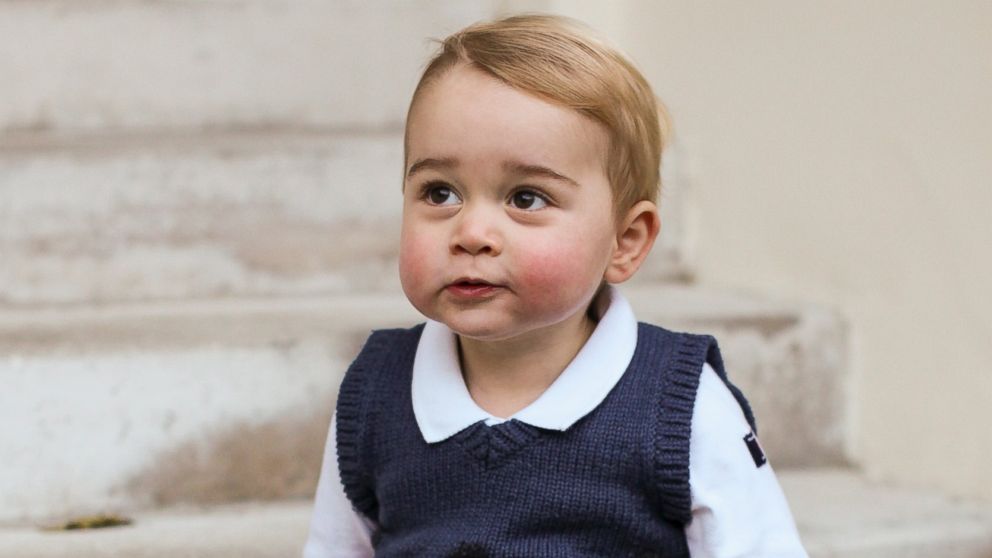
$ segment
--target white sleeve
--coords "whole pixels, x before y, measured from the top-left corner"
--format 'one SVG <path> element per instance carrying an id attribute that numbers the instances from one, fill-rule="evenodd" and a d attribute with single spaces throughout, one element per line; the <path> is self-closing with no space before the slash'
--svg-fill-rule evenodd
<path id="1" fill-rule="evenodd" d="M 322 467 L 318 483 L 308 538 L 303 550 L 303 558 L 371 558 L 374 554 L 371 543 L 371 535 L 377 528 L 375 523 L 354 510 L 344 491 L 340 478 L 336 449 L 336 414 L 332 417 L 325 447 Z"/>
<path id="2" fill-rule="evenodd" d="M 803 548 L 787 503 L 770 464 L 757 465 L 743 438 L 752 431 L 738 402 L 710 365 L 705 363 L 702 371 L 693 414 L 690 441 L 690 480 L 692 520 L 685 530 L 691 558 L 809 558 Z"/>

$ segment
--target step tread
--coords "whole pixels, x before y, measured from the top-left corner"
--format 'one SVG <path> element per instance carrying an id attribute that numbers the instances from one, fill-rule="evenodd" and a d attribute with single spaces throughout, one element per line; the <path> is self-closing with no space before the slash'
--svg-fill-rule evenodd
<path id="1" fill-rule="evenodd" d="M 258 0 L 179 2 L 117 2 L 109 1 L 37 0 L 30 2 L 0 2 L 0 44 L 5 70 L 14 74 L 0 90 L 0 130 L 58 130 L 176 126 L 256 125 L 268 123 L 370 125 L 401 122 L 421 66 L 435 47 L 426 38 L 440 36 L 493 14 L 493 2 L 444 0 L 430 3 L 282 1 Z M 355 45 L 367 46 L 358 56 Z"/>
<path id="2" fill-rule="evenodd" d="M 176 508 L 143 512 L 128 516 L 134 521 L 131 526 L 83 531 L 44 531 L 34 526 L 9 527 L 0 529 L 0 556 L 17 556 L 21 558 L 78 557 L 113 557 L 148 558 L 167 557 L 206 558 L 221 557 L 258 558 L 296 556 L 300 554 L 307 533 L 311 507 L 309 502 L 290 501 L 226 505 L 210 508 Z"/>
<path id="3" fill-rule="evenodd" d="M 793 509 L 804 543 L 812 558 L 903 558 L 916 556 L 978 558 L 992 557 L 992 504 L 950 498 L 931 491 L 917 490 L 870 481 L 857 471 L 839 470 L 788 471 L 778 475 Z M 52 558 L 64 556 L 145 557 L 182 556 L 204 558 L 227 556 L 259 557 L 298 556 L 306 536 L 311 508 L 309 500 L 228 505 L 204 509 L 177 508 L 137 513 L 132 527 L 63 533 L 43 532 L 32 526 L 0 528 L 0 554 L 30 558 Z"/>
<path id="4" fill-rule="evenodd" d="M 790 471 L 779 475 L 807 549 L 814 558 L 840 557 L 847 558 L 911 558 L 915 557 L 968 558 L 987 558 L 992 556 L 992 503 L 948 497 L 937 492 L 871 480 L 865 475 L 849 470 L 824 470 Z"/>

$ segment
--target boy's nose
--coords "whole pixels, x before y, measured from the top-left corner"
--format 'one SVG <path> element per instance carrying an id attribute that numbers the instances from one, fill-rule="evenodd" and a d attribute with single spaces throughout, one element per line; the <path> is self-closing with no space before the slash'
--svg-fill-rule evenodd
<path id="1" fill-rule="evenodd" d="M 450 241 L 450 249 L 452 253 L 466 252 L 473 255 L 484 254 L 495 256 L 502 252 L 502 240 L 492 216 L 486 215 L 486 210 L 466 207 L 461 211 Z"/>

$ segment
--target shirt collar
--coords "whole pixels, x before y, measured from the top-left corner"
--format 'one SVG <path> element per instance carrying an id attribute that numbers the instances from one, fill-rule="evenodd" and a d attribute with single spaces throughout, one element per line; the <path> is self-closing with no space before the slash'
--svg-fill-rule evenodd
<path id="1" fill-rule="evenodd" d="M 510 418 L 541 428 L 563 431 L 597 407 L 605 398 L 619 380 L 631 361 L 637 341 L 637 321 L 629 304 L 616 287 L 608 286 L 605 293 L 609 303 L 591 336 L 566 368 L 539 398 Z M 419 341 L 412 372 L 412 401 L 414 414 L 423 438 L 429 443 L 439 442 L 481 420 L 491 425 L 510 420 L 492 416 L 477 405 L 471 397 L 464 383 L 459 364 L 455 334 L 443 324 L 428 319 Z"/>

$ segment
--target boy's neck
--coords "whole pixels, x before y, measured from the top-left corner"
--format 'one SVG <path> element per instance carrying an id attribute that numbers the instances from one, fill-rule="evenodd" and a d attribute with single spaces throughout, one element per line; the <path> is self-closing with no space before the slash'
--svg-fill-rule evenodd
<path id="1" fill-rule="evenodd" d="M 597 325 L 587 312 L 583 312 L 577 318 L 512 339 L 499 341 L 480 341 L 458 336 L 459 354 L 463 377 L 471 397 L 483 410 L 496 417 L 507 418 L 536 400 L 558 377 L 573 359 L 591 335 Z"/>

